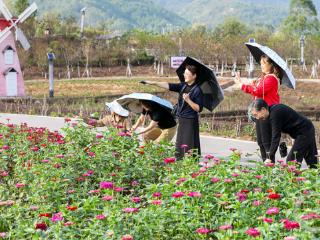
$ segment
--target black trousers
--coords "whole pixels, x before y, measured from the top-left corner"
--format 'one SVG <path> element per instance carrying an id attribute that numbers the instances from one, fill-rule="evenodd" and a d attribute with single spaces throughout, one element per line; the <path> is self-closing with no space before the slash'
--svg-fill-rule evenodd
<path id="1" fill-rule="evenodd" d="M 273 163 L 274 161 L 275 163 L 275 157 L 270 158 L 269 153 L 271 144 L 272 132 L 271 125 L 268 119 L 264 120 L 260 119 L 261 120 L 256 120 L 256 127 L 257 143 L 260 149 L 261 157 L 264 162 L 267 159 L 271 159 Z"/>
<path id="2" fill-rule="evenodd" d="M 289 153 L 287 157 L 287 161 L 293 160 L 297 160 L 297 162 L 301 164 L 304 158 L 309 167 L 312 168 L 317 168 L 316 164 L 318 163 L 318 160 L 316 156 L 317 154 L 317 149 L 315 135 L 315 130 L 313 126 L 312 129 L 311 129 L 303 135 L 298 135 L 295 140 L 292 148 Z"/>
<path id="3" fill-rule="evenodd" d="M 178 121 L 178 125 L 176 143 L 176 152 L 175 157 L 178 159 L 182 159 L 187 151 L 191 149 L 195 149 L 199 156 L 201 156 L 200 141 L 199 125 L 199 121 L 198 118 L 183 118 L 179 117 Z M 185 145 L 187 146 L 182 146 Z"/>

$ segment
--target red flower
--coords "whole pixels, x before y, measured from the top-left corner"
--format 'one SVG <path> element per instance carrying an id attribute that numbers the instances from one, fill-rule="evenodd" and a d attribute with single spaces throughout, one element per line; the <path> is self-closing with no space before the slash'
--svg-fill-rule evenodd
<path id="1" fill-rule="evenodd" d="M 260 231 L 258 229 L 254 228 L 251 228 L 247 230 L 246 233 L 247 234 L 253 237 L 257 237 L 260 236 Z"/>
<path id="2" fill-rule="evenodd" d="M 269 193 L 268 198 L 271 199 L 280 199 L 281 197 L 281 195 L 277 193 Z"/>
<path id="3" fill-rule="evenodd" d="M 66 207 L 69 211 L 73 211 L 77 210 L 78 207 L 76 206 L 68 206 L 70 205 L 66 206 Z"/>
<path id="4" fill-rule="evenodd" d="M 35 225 L 35 229 L 39 229 L 44 231 L 47 230 L 48 227 L 45 222 L 40 222 L 42 223 L 36 223 Z"/>
<path id="5" fill-rule="evenodd" d="M 49 217 L 47 218 L 52 217 L 52 213 L 41 213 L 40 212 L 39 217 Z"/>

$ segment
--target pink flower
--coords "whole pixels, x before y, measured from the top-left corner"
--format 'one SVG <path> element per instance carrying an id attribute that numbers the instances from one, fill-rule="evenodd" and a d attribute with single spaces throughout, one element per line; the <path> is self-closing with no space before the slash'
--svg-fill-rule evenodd
<path id="1" fill-rule="evenodd" d="M 238 200 L 241 202 L 245 201 L 247 199 L 247 195 L 244 193 L 243 193 L 240 192 L 235 195 L 238 196 Z"/>
<path id="2" fill-rule="evenodd" d="M 35 152 L 39 151 L 40 148 L 36 146 L 32 147 L 29 149 Z"/>
<path id="3" fill-rule="evenodd" d="M 0 232 L 0 238 L 4 238 L 8 235 L 7 234 L 6 232 Z"/>
<path id="4" fill-rule="evenodd" d="M 172 194 L 172 197 L 176 198 L 180 198 L 184 196 L 186 194 L 183 192 L 176 192 Z"/>
<path id="5" fill-rule="evenodd" d="M 265 212 L 269 215 L 274 215 L 279 213 L 279 208 L 275 207 L 271 207 L 273 208 L 270 208 Z"/>
<path id="6" fill-rule="evenodd" d="M 224 179 L 225 184 L 226 183 L 230 183 L 234 181 L 233 180 L 228 178 Z"/>
<path id="7" fill-rule="evenodd" d="M 215 178 L 211 178 L 211 182 L 216 183 L 220 181 L 220 180 L 221 179 L 217 178 L 213 177 Z"/>
<path id="8" fill-rule="evenodd" d="M 99 139 L 103 138 L 103 134 L 98 134 L 100 133 L 96 134 L 96 138 Z"/>
<path id="9" fill-rule="evenodd" d="M 296 237 L 294 236 L 288 236 L 283 238 L 285 239 L 283 240 L 296 240 Z"/>
<path id="10" fill-rule="evenodd" d="M 113 200 L 113 196 L 104 196 L 103 195 L 102 200 L 106 201 L 110 201 Z"/>
<path id="11" fill-rule="evenodd" d="M 10 148 L 10 146 L 6 145 L 5 145 L 1 148 L 4 150 L 9 150 Z"/>
<path id="12" fill-rule="evenodd" d="M 97 190 L 91 190 L 90 189 L 89 194 L 96 194 L 100 193 L 100 189 L 95 189 Z"/>
<path id="13" fill-rule="evenodd" d="M 254 188 L 253 190 L 256 192 L 261 192 L 263 190 L 260 188 Z"/>
<path id="14" fill-rule="evenodd" d="M 112 182 L 100 182 L 100 188 L 103 189 L 113 189 L 114 185 Z"/>
<path id="15" fill-rule="evenodd" d="M 159 192 L 156 192 L 151 195 L 154 197 L 155 197 L 159 198 L 163 195 Z"/>
<path id="16" fill-rule="evenodd" d="M 162 201 L 160 200 L 154 200 L 150 203 L 156 205 L 161 205 L 162 203 Z"/>
<path id="17" fill-rule="evenodd" d="M 253 205 L 256 206 L 258 206 L 262 204 L 262 202 L 258 200 L 254 200 L 256 201 L 253 201 Z"/>
<path id="18" fill-rule="evenodd" d="M 131 201 L 135 203 L 139 203 L 141 200 L 141 198 L 139 197 L 133 197 L 132 196 Z"/>
<path id="19" fill-rule="evenodd" d="M 116 187 L 115 186 L 114 191 L 119 192 L 121 192 L 125 189 L 122 187 Z"/>
<path id="20" fill-rule="evenodd" d="M 51 161 L 48 159 L 44 159 L 40 162 L 45 163 L 47 163 Z"/>
<path id="21" fill-rule="evenodd" d="M 30 210 L 35 211 L 39 209 L 39 207 L 37 206 L 30 206 Z"/>
<path id="22" fill-rule="evenodd" d="M 260 236 L 260 231 L 258 229 L 254 228 L 251 228 L 247 230 L 246 233 L 247 234 L 253 237 L 257 237 Z"/>
<path id="23" fill-rule="evenodd" d="M 25 186 L 25 184 L 23 183 L 17 183 L 16 186 L 16 188 L 21 188 Z"/>
<path id="24" fill-rule="evenodd" d="M 139 182 L 137 181 L 132 181 L 131 184 L 131 186 L 138 186 L 139 184 Z"/>
<path id="25" fill-rule="evenodd" d="M 320 219 L 320 215 L 319 215 L 315 213 L 310 213 L 306 215 L 304 215 L 300 218 L 303 220 Z"/>
<path id="26" fill-rule="evenodd" d="M 231 226 L 233 225 L 222 225 L 224 226 L 220 226 L 219 229 L 220 230 L 226 230 L 234 228 Z"/>
<path id="27" fill-rule="evenodd" d="M 276 165 L 273 163 L 266 163 L 265 166 L 268 167 L 272 167 Z"/>
<path id="28" fill-rule="evenodd" d="M 206 172 L 207 170 L 207 168 L 205 167 L 201 167 L 199 170 L 200 173 Z"/>
<path id="29" fill-rule="evenodd" d="M 129 213 L 139 212 L 138 211 L 140 210 L 137 208 L 125 208 L 121 210 L 124 212 Z"/>
<path id="30" fill-rule="evenodd" d="M 290 221 L 286 219 L 282 222 L 284 223 L 284 228 L 288 230 L 291 230 L 296 228 L 300 228 L 300 226 L 299 222 L 291 221 Z"/>
<path id="31" fill-rule="evenodd" d="M 72 189 L 68 190 L 67 189 L 67 194 L 71 194 L 77 191 L 74 190 Z"/>
<path id="32" fill-rule="evenodd" d="M 273 221 L 273 219 L 269 218 L 263 218 L 263 221 L 267 223 L 272 223 Z"/>
<path id="33" fill-rule="evenodd" d="M 256 175 L 255 178 L 260 179 L 264 178 L 263 177 L 263 175 Z"/>
<path id="34" fill-rule="evenodd" d="M 213 155 L 209 154 L 208 154 L 204 156 L 204 159 L 213 159 L 215 157 Z"/>
<path id="35" fill-rule="evenodd" d="M 5 171 L 2 171 L 0 174 L 0 176 L 5 177 L 9 175 L 9 172 Z"/>
<path id="36" fill-rule="evenodd" d="M 198 228 L 196 231 L 197 233 L 202 234 L 207 234 L 211 232 L 212 231 L 206 228 Z"/>
<path id="37" fill-rule="evenodd" d="M 62 212 L 61 212 L 54 214 L 52 218 L 51 219 L 52 222 L 56 222 L 61 221 L 65 218 L 62 217 Z"/>
<path id="38" fill-rule="evenodd" d="M 201 193 L 199 192 L 191 192 L 187 195 L 190 197 L 201 197 Z"/>
<path id="39" fill-rule="evenodd" d="M 234 173 L 230 174 L 234 177 L 237 177 L 241 175 L 237 173 L 236 173 Z"/>
<path id="40" fill-rule="evenodd" d="M 134 240 L 133 236 L 132 236 L 128 234 L 127 234 L 123 236 L 122 235 L 121 240 Z"/>
<path id="41" fill-rule="evenodd" d="M 187 180 L 187 178 L 182 178 L 178 179 L 179 180 L 175 183 L 178 185 L 179 185 Z"/>
<path id="42" fill-rule="evenodd" d="M 165 158 L 164 160 L 164 164 L 167 164 L 176 162 L 176 158 L 172 157 L 168 158 Z"/>
<path id="43" fill-rule="evenodd" d="M 107 217 L 105 215 L 101 214 L 102 215 L 98 215 L 97 214 L 96 219 L 101 220 L 105 219 Z"/>
<path id="44" fill-rule="evenodd" d="M 65 226 L 69 226 L 74 225 L 74 222 L 69 221 L 63 224 Z"/>
<path id="45" fill-rule="evenodd" d="M 60 158 L 60 159 L 64 158 L 64 155 L 62 154 L 58 154 L 57 153 L 56 158 Z"/>

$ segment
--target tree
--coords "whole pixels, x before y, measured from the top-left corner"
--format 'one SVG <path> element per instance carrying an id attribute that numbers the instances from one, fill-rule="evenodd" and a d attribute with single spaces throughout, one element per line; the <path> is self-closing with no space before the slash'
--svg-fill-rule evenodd
<path id="1" fill-rule="evenodd" d="M 320 23 L 317 17 L 317 11 L 315 6 L 312 0 L 291 0 L 289 15 L 285 20 L 281 29 L 285 32 L 299 36 L 303 34 L 320 34 Z"/>
<path id="2" fill-rule="evenodd" d="M 29 5 L 29 0 L 15 0 L 14 5 L 15 12 L 18 14 L 21 14 Z"/>

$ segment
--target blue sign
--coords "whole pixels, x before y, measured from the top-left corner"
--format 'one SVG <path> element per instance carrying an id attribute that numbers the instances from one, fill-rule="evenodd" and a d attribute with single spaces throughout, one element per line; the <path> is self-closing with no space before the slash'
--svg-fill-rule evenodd
<path id="1" fill-rule="evenodd" d="M 54 53 L 47 53 L 47 56 L 49 61 L 53 61 L 55 58 L 55 57 Z"/>

